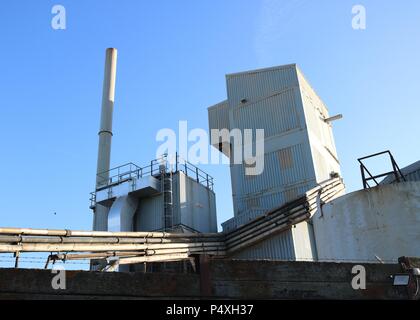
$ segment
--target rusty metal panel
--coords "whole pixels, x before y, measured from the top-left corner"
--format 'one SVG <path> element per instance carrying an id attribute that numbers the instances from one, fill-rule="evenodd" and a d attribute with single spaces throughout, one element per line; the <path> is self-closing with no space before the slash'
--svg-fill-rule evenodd
<path id="1" fill-rule="evenodd" d="M 232 108 L 238 106 L 242 100 L 253 101 L 291 87 L 297 86 L 298 84 L 296 69 L 296 65 L 292 64 L 283 66 L 263 69 L 231 74 L 226 75 L 227 90 L 229 105 Z"/>

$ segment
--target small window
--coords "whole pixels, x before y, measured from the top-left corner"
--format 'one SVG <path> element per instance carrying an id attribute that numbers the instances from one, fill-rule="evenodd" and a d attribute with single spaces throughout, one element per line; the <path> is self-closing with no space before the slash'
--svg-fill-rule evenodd
<path id="1" fill-rule="evenodd" d="M 258 208 L 260 204 L 259 198 L 248 198 L 246 201 L 248 209 Z"/>
<path id="2" fill-rule="evenodd" d="M 285 148 L 278 151 L 278 156 L 280 164 L 281 169 L 285 169 L 293 167 L 293 158 L 291 150 L 291 147 L 287 148 Z"/>

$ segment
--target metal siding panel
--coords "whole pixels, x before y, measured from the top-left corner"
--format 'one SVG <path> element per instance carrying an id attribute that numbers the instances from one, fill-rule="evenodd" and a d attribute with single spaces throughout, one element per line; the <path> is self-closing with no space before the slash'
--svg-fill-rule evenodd
<path id="1" fill-rule="evenodd" d="M 163 228 L 163 199 L 161 194 L 156 196 L 139 199 L 139 204 L 138 208 L 136 212 L 135 221 L 135 225 L 136 231 L 148 231 L 159 230 Z"/>
<path id="2" fill-rule="evenodd" d="M 209 128 L 210 129 L 224 129 L 224 128 L 228 129 L 230 128 L 229 121 L 229 109 L 228 102 L 224 101 L 220 103 L 208 108 Z"/>
<path id="3" fill-rule="evenodd" d="M 180 203 L 181 223 L 198 231 L 203 232 L 217 232 L 217 228 L 215 204 L 215 198 L 213 192 L 191 178 L 186 176 L 181 171 L 179 174 L 181 183 L 180 184 L 181 192 L 185 194 L 185 201 Z"/>
<path id="4" fill-rule="evenodd" d="M 173 175 L 173 222 L 175 226 L 181 223 L 198 231 L 203 232 L 217 232 L 217 223 L 215 197 L 214 192 L 208 189 L 199 183 L 187 176 L 182 172 L 178 172 Z M 163 198 L 161 194 L 156 196 L 143 198 L 139 199 L 139 206 L 136 212 L 135 221 L 136 231 L 149 231 L 158 230 L 163 228 Z"/>
<path id="5" fill-rule="evenodd" d="M 406 176 L 407 181 L 420 181 L 420 170 L 415 171 L 411 172 Z"/>
<path id="6" fill-rule="evenodd" d="M 235 126 L 241 130 L 248 129 L 264 129 L 265 138 L 267 138 L 287 132 L 300 126 L 299 116 L 297 110 L 295 98 L 294 89 L 289 89 L 254 102 L 238 107 L 233 110 L 233 115 L 235 123 Z"/>
<path id="7" fill-rule="evenodd" d="M 253 176 L 245 175 L 245 167 L 241 165 L 238 168 L 238 199 L 254 197 L 260 195 L 262 196 L 268 193 L 277 192 L 282 192 L 298 184 L 305 184 L 314 180 L 310 167 L 311 163 L 305 154 L 303 143 L 273 152 L 264 155 L 264 171 L 259 175 Z M 287 161 L 291 161 L 286 168 L 281 166 Z M 284 156 L 286 150 L 290 158 L 286 160 Z M 274 205 L 277 207 L 283 203 L 279 202 Z"/>
<path id="8" fill-rule="evenodd" d="M 313 261 L 317 259 L 316 246 L 315 241 L 313 235 L 313 229 L 312 225 L 305 221 L 295 225 L 292 229 L 293 243 L 295 251 L 296 260 L 301 261 Z"/>
<path id="9" fill-rule="evenodd" d="M 237 200 L 237 215 L 234 217 L 222 223 L 223 231 L 226 232 L 233 230 L 246 223 L 254 219 L 260 215 L 270 210 L 296 198 L 315 186 L 316 184 L 315 180 L 304 182 L 286 189 L 275 190 L 269 193 L 250 195 Z M 254 208 L 251 204 L 252 200 L 256 200 L 257 205 Z"/>
<path id="10" fill-rule="evenodd" d="M 226 76 L 228 100 L 231 108 L 235 107 L 240 104 L 242 99 L 246 99 L 249 101 L 264 97 L 278 91 L 299 85 L 298 83 L 295 65 L 288 65 L 279 67 L 264 69 L 241 73 L 228 75 Z"/>
<path id="11" fill-rule="evenodd" d="M 332 126 L 321 119 L 329 117 L 328 109 L 321 99 L 316 93 L 304 76 L 302 72 L 298 69 L 298 75 L 299 83 L 305 115 L 305 119 L 307 124 L 309 140 L 310 142 L 316 176 L 318 181 L 322 181 L 329 178 L 331 172 L 340 173 L 340 166 L 337 161 L 338 157 L 334 141 L 332 130 Z"/>
<path id="12" fill-rule="evenodd" d="M 295 257 L 291 230 L 288 230 L 281 233 L 270 238 L 266 239 L 259 243 L 251 247 L 245 249 L 233 255 L 232 258 L 237 259 L 242 259 L 257 260 L 261 259 L 282 260 L 295 260 Z"/>
<path id="13" fill-rule="evenodd" d="M 401 169 L 402 174 L 403 174 L 407 181 L 420 181 L 420 161 L 417 161 Z M 394 174 L 390 174 L 384 179 L 379 183 L 384 184 L 388 184 L 394 182 L 395 180 Z"/>

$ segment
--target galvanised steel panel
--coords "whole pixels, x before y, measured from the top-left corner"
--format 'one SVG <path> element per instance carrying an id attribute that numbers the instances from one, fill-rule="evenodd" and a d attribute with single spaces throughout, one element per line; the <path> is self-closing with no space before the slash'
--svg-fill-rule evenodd
<path id="1" fill-rule="evenodd" d="M 296 128 L 300 127 L 300 123 L 299 115 L 303 116 L 302 112 L 299 114 L 296 101 L 295 89 L 291 88 L 253 102 L 242 105 L 233 110 L 233 116 L 235 127 L 240 129 L 241 131 L 245 129 L 264 129 L 264 134 L 265 138 L 281 134 Z"/>
<path id="2" fill-rule="evenodd" d="M 295 260 L 295 255 L 293 243 L 293 239 L 291 230 L 287 230 L 267 239 L 251 247 L 245 249 L 233 255 L 232 258 L 235 259 L 259 260 L 259 259 L 282 260 Z"/>
<path id="3" fill-rule="evenodd" d="M 201 232 L 217 232 L 217 225 L 215 196 L 214 192 L 208 189 L 196 181 L 192 178 L 188 177 L 182 172 L 174 173 L 172 178 L 173 184 L 172 190 L 173 194 L 173 223 L 175 226 L 181 224 Z M 134 220 L 136 231 L 150 231 L 163 229 L 164 225 L 163 215 L 164 209 L 164 200 L 162 194 L 156 196 L 140 198 L 138 199 L 139 203 Z"/>
<path id="4" fill-rule="evenodd" d="M 135 231 L 150 231 L 159 230 L 163 228 L 163 209 L 164 211 L 163 202 L 163 196 L 160 194 L 155 196 L 144 198 L 139 199 L 139 204 L 134 219 Z"/>
<path id="5" fill-rule="evenodd" d="M 180 220 L 182 224 L 201 232 L 217 232 L 217 224 L 216 211 L 215 196 L 214 192 L 208 189 L 190 177 L 186 176 L 183 172 L 179 172 L 178 177 L 179 179 L 178 186 L 180 190 L 178 201 L 179 201 L 179 210 Z"/>
<path id="6" fill-rule="evenodd" d="M 296 65 L 288 65 L 251 71 L 226 75 L 228 101 L 231 108 L 233 108 L 241 104 L 241 100 L 245 99 L 249 101 L 253 101 L 259 98 L 265 97 L 269 95 L 287 88 L 293 87 L 298 85 L 298 82 L 296 70 Z"/>

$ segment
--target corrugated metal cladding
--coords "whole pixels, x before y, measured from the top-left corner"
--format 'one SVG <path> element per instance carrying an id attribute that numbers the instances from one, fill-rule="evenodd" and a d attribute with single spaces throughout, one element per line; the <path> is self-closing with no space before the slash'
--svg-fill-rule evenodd
<path id="1" fill-rule="evenodd" d="M 253 176 L 245 175 L 245 164 L 231 164 L 231 172 L 232 190 L 234 205 L 235 217 L 222 224 L 224 231 L 231 230 L 245 223 L 263 213 L 297 197 L 313 187 L 316 183 L 327 179 L 332 171 L 340 173 L 331 127 L 323 119 L 328 118 L 328 110 L 324 104 L 309 84 L 297 66 L 289 65 L 226 75 L 228 101 L 228 111 L 223 116 L 225 121 L 229 120 L 229 128 L 250 129 L 264 129 L 265 133 L 264 169 L 261 175 Z M 305 236 L 308 230 L 303 228 L 298 232 L 305 233 L 302 241 L 306 243 L 309 238 Z M 216 120 L 212 119 L 212 123 L 217 124 Z"/>
<path id="2" fill-rule="evenodd" d="M 331 124 L 325 122 L 323 119 L 330 117 L 326 106 L 313 89 L 308 82 L 301 71 L 298 68 L 297 71 L 304 109 L 308 132 L 317 180 L 321 181 L 329 178 L 331 172 L 340 173 L 340 167 L 333 136 Z"/>
<path id="3" fill-rule="evenodd" d="M 297 110 L 294 88 L 291 88 L 248 104 L 235 108 L 233 114 L 236 128 L 243 130 L 246 129 L 264 129 L 264 134 L 266 138 L 284 133 L 300 126 L 299 116 Z"/>
<path id="4" fill-rule="evenodd" d="M 303 182 L 287 189 L 277 190 L 261 194 L 255 194 L 240 198 L 236 200 L 237 208 L 237 215 L 234 217 L 222 223 L 223 231 L 226 232 L 233 230 L 242 225 L 252 220 L 271 209 L 297 198 L 302 195 L 307 191 L 315 186 L 316 183 L 314 179 L 313 181 Z"/>
<path id="5" fill-rule="evenodd" d="M 419 170 L 411 172 L 405 175 L 406 180 L 409 181 L 420 181 L 420 168 Z"/>
<path id="6" fill-rule="evenodd" d="M 414 163 L 401 169 L 401 171 L 407 181 L 420 181 L 420 161 L 418 161 Z M 391 183 L 395 181 L 395 176 L 392 174 L 388 175 L 382 182 L 381 180 L 381 184 L 387 184 Z"/>
<path id="7" fill-rule="evenodd" d="M 210 140 L 211 138 L 211 130 L 214 129 L 220 130 L 225 129 L 230 129 L 229 114 L 229 106 L 227 100 L 208 108 L 209 127 L 210 131 Z M 219 143 L 213 143 L 211 140 L 210 142 L 214 147 L 218 149 L 222 152 L 228 157 L 230 156 L 230 138 L 226 139 L 223 139 L 223 136 L 219 138 Z"/>
<path id="8" fill-rule="evenodd" d="M 224 101 L 213 106 L 208 108 L 209 126 L 210 129 L 224 129 L 224 128 L 228 129 L 230 128 L 229 119 L 229 108 L 227 100 Z"/>
<path id="9" fill-rule="evenodd" d="M 237 259 L 247 259 L 254 260 L 263 259 L 286 260 L 295 260 L 295 256 L 292 233 L 290 229 L 286 231 L 281 233 L 263 241 L 251 247 L 241 251 L 233 255 L 232 258 Z"/>
<path id="10" fill-rule="evenodd" d="M 241 100 L 246 99 L 252 101 L 261 98 L 290 87 L 297 86 L 298 82 L 296 71 L 296 65 L 285 65 L 287 66 L 263 69 L 247 72 L 226 75 L 228 101 L 231 108 L 235 107 L 241 103 Z"/>
<path id="11" fill-rule="evenodd" d="M 303 181 L 314 180 L 314 177 L 310 176 L 312 172 L 311 167 L 312 163 L 305 154 L 305 148 L 303 144 L 300 144 L 280 149 L 264 155 L 264 171 L 259 175 L 246 175 L 245 166 L 240 165 L 239 175 L 242 177 L 239 181 L 238 186 L 238 194 L 245 195 L 270 192 L 274 189 L 286 189 L 290 186 Z"/>

